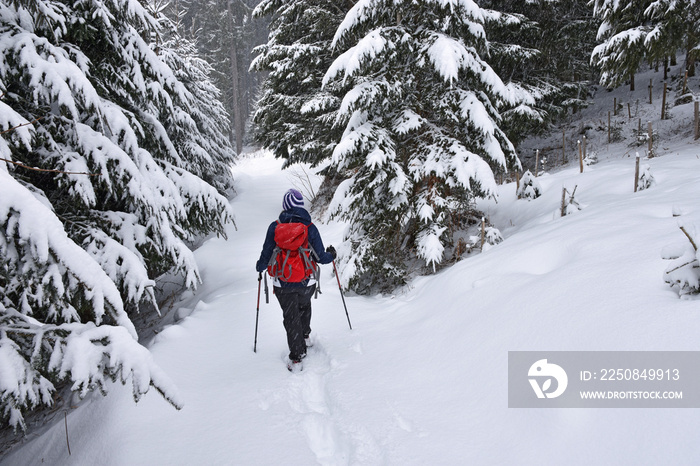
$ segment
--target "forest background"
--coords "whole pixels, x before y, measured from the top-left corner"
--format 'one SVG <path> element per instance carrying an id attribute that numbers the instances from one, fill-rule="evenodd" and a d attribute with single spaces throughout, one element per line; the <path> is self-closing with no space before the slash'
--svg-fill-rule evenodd
<path id="1" fill-rule="evenodd" d="M 1 2 L 0 138 L 0 327 L 1 401 L 7 429 L 26 429 L 26 413 L 93 390 L 104 390 L 110 380 L 130 381 L 136 400 L 153 386 L 176 408 L 182 406 L 174 386 L 137 341 L 148 337 L 151 323 L 179 287 L 193 289 L 202 281 L 192 251 L 208 236 L 222 234 L 235 217 L 228 200 L 236 193 L 230 166 L 248 145 L 262 145 L 290 166 L 298 162 L 326 167 L 317 205 L 349 224 L 339 256 L 342 284 L 359 293 L 389 292 L 419 274 L 430 274 L 461 259 L 471 246 L 465 240 L 482 221 L 475 200 L 493 195 L 497 185 L 536 167 L 527 140 L 557 131 L 584 109 L 598 87 L 636 86 L 635 74 L 648 69 L 661 69 L 668 83 L 679 88 L 676 105 L 695 100 L 697 91 L 686 84 L 695 74 L 700 48 L 700 10 L 696 1 L 449 1 L 406 2 L 385 0 L 337 1 L 310 0 L 218 1 L 84 1 L 17 0 Z M 668 76 L 667 72 L 680 61 L 682 73 Z"/>

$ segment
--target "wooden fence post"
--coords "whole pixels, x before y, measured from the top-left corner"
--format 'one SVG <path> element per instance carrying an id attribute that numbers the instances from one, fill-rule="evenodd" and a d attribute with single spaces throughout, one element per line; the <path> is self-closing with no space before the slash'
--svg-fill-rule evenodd
<path id="1" fill-rule="evenodd" d="M 566 214 L 566 194 L 567 190 L 564 186 L 562 189 L 561 207 L 560 209 L 561 217 L 564 217 Z"/>
<path id="2" fill-rule="evenodd" d="M 640 157 L 638 152 L 636 155 L 635 173 L 634 188 L 634 192 L 636 193 L 638 189 L 639 174 L 640 164 Z"/>
<path id="3" fill-rule="evenodd" d="M 584 170 L 583 163 L 583 159 L 582 144 L 580 140 L 578 140 L 579 157 L 580 167 L 580 173 L 583 173 L 583 168 Z"/>
<path id="4" fill-rule="evenodd" d="M 608 113 L 608 144 L 610 144 L 611 140 L 611 115 L 609 111 Z"/>
<path id="5" fill-rule="evenodd" d="M 651 122 L 648 122 L 648 157 L 650 158 L 654 156 L 653 153 L 653 127 Z"/>
<path id="6" fill-rule="evenodd" d="M 694 140 L 700 139 L 700 101 L 696 101 L 694 104 L 694 111 L 695 131 L 695 135 Z"/>
<path id="7" fill-rule="evenodd" d="M 535 177 L 539 176 L 538 175 L 539 157 L 539 149 L 537 149 L 536 152 L 536 158 L 535 173 Z"/>
<path id="8" fill-rule="evenodd" d="M 653 83 L 653 79 L 650 79 L 649 88 L 649 104 L 652 104 L 653 102 L 652 95 Z"/>
<path id="9" fill-rule="evenodd" d="M 583 139 L 583 152 L 584 160 L 587 156 L 587 138 L 584 134 Z"/>

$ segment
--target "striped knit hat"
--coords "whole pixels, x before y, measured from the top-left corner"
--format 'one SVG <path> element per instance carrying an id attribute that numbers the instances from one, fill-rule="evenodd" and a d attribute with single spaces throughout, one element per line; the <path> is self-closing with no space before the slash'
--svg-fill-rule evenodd
<path id="1" fill-rule="evenodd" d="M 304 202 L 302 194 L 298 190 L 294 189 L 289 189 L 285 194 L 283 198 L 283 210 L 289 210 L 295 207 L 304 207 Z"/>

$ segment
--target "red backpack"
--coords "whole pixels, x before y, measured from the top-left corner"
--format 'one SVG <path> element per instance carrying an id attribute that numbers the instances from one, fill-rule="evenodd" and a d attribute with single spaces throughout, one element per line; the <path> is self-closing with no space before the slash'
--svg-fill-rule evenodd
<path id="1" fill-rule="evenodd" d="M 276 246 L 267 270 L 270 276 L 285 282 L 302 282 L 317 273 L 318 267 L 311 258 L 311 251 L 308 241 L 308 226 L 302 223 L 282 223 L 278 221 L 275 229 L 274 238 Z"/>

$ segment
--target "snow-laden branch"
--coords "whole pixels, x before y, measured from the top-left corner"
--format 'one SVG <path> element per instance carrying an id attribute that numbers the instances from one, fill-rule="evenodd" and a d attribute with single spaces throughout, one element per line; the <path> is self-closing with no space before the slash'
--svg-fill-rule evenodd
<path id="1" fill-rule="evenodd" d="M 16 259 L 35 261 L 39 263 L 53 263 L 75 279 L 91 304 L 91 312 L 99 324 L 107 313 L 118 324 L 127 329 L 132 336 L 136 339 L 136 331 L 124 310 L 120 294 L 115 285 L 89 254 L 69 238 L 60 222 L 53 213 L 28 190 L 7 173 L 0 171 L 0 225 L 7 234 L 17 235 L 16 244 L 22 245 L 22 251 L 14 252 L 22 254 Z M 9 244 L 3 243 L 0 247 L 0 256 L 7 257 Z"/>
<path id="2" fill-rule="evenodd" d="M 328 82 L 336 78 L 343 71 L 346 78 L 355 74 L 366 60 L 372 60 L 384 52 L 387 47 L 394 47 L 384 36 L 381 28 L 372 31 L 360 40 L 356 45 L 345 52 L 338 57 L 329 68 L 322 80 L 322 86 L 326 86 Z"/>

